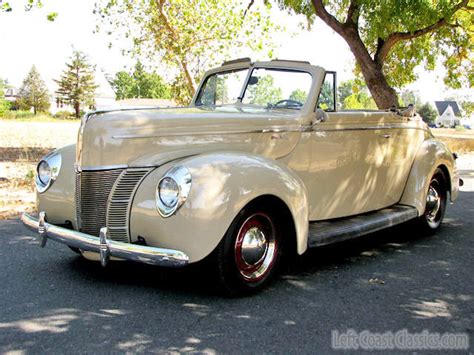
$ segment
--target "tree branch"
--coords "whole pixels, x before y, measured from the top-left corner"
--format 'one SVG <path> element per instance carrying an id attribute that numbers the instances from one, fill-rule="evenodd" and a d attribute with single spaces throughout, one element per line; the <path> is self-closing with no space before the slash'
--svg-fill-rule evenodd
<path id="1" fill-rule="evenodd" d="M 322 19 L 327 25 L 339 34 L 344 38 L 345 38 L 344 29 L 343 24 L 339 22 L 336 18 L 327 11 L 323 4 L 322 0 L 312 0 L 316 15 Z"/>
<path id="2" fill-rule="evenodd" d="M 453 15 L 459 10 L 466 7 L 468 3 L 468 0 L 464 0 L 453 7 L 449 14 L 440 19 L 436 22 L 426 27 L 417 30 L 413 32 L 395 32 L 389 35 L 386 40 L 378 38 L 378 44 L 376 52 L 374 56 L 374 60 L 380 64 L 385 60 L 388 54 L 395 44 L 396 44 L 400 41 L 414 39 L 435 31 L 440 28 L 447 25 L 452 25 L 448 23 L 448 19 Z"/>
<path id="3" fill-rule="evenodd" d="M 356 25 L 357 26 L 358 25 L 359 15 L 359 7 L 357 3 L 357 0 L 352 0 L 348 9 L 348 11 L 346 19 L 345 24 L 349 24 L 351 23 Z"/>
<path id="4" fill-rule="evenodd" d="M 254 4 L 254 1 L 256 0 L 251 0 L 248 5 L 245 11 L 244 10 L 244 14 L 243 16 L 245 17 L 247 13 L 251 8 Z"/>

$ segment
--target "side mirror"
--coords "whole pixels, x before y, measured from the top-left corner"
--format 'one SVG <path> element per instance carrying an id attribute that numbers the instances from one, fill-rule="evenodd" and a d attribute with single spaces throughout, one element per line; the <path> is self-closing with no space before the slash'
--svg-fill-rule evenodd
<path id="1" fill-rule="evenodd" d="M 312 123 L 313 127 L 316 124 L 326 121 L 328 117 L 327 113 L 323 110 L 319 108 L 318 108 L 315 113 L 315 118 Z"/>

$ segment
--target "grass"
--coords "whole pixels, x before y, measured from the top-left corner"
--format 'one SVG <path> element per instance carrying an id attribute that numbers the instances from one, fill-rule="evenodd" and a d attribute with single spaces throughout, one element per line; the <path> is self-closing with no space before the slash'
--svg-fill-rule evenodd
<path id="1" fill-rule="evenodd" d="M 437 138 L 445 143 L 452 152 L 461 153 L 470 153 L 474 152 L 474 138 L 459 138 L 453 137 L 455 138 L 439 136 L 441 137 L 437 137 Z"/>
<path id="2" fill-rule="evenodd" d="M 26 150 L 33 148 L 56 148 L 70 144 L 75 143 L 77 138 L 77 134 L 80 122 L 67 120 L 26 121 L 20 120 L 0 120 L 0 148 L 20 148 Z M 4 160 L 1 155 L 0 160 Z"/>
<path id="3" fill-rule="evenodd" d="M 8 111 L 0 116 L 0 120 L 12 120 L 20 122 L 54 122 L 75 121 L 79 122 L 81 120 L 76 118 L 68 112 L 64 111 L 61 111 L 54 115 L 47 113 L 39 113 L 35 115 L 29 111 Z"/>

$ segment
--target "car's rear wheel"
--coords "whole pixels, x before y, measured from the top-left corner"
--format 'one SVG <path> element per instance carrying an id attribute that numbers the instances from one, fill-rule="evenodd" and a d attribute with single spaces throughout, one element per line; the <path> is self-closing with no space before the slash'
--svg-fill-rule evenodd
<path id="1" fill-rule="evenodd" d="M 431 179 L 426 200 L 425 211 L 423 215 L 419 217 L 418 222 L 419 227 L 425 232 L 432 233 L 439 229 L 443 220 L 446 210 L 448 193 L 446 177 L 442 171 L 443 170 L 437 169 Z"/>
<path id="2" fill-rule="evenodd" d="M 230 295 L 251 293 L 259 290 L 268 284 L 277 270 L 281 256 L 282 246 L 281 229 L 274 213 L 258 208 L 246 208 L 238 215 L 229 228 L 216 251 L 218 274 L 219 280 L 225 292 Z"/>

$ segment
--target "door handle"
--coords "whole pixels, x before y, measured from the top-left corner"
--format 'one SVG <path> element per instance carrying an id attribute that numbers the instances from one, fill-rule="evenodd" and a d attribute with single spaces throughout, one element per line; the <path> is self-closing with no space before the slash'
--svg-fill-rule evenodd
<path id="1" fill-rule="evenodd" d="M 392 136 L 390 134 L 384 134 L 379 136 L 382 138 L 388 139 Z"/>

